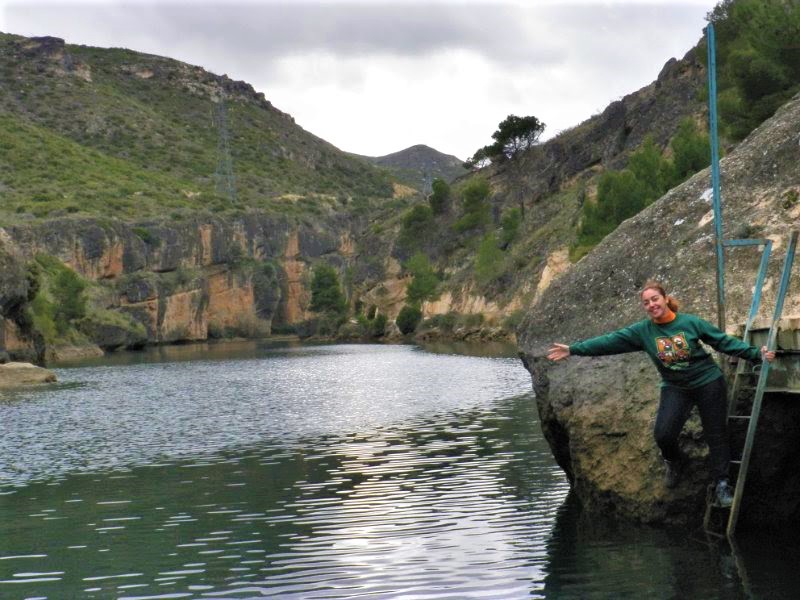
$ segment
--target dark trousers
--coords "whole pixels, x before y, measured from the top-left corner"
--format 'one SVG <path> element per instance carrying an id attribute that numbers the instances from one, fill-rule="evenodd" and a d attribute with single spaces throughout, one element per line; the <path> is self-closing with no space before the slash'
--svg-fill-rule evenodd
<path id="1" fill-rule="evenodd" d="M 690 414 L 692 406 L 696 404 L 699 411 L 705 440 L 709 447 L 709 467 L 713 482 L 728 476 L 730 453 L 727 431 L 727 388 L 724 376 L 719 378 L 701 387 L 687 390 L 673 387 L 661 387 L 661 396 L 654 429 L 655 439 L 665 460 L 679 460 L 680 456 L 678 437 Z"/>

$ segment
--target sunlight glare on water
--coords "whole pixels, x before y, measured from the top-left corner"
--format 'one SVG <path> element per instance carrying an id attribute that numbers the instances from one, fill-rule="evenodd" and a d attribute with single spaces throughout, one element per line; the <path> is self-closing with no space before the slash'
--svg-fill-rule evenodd
<path id="1" fill-rule="evenodd" d="M 79 367 L 58 369 L 58 385 L 4 395 L 0 400 L 0 593 L 2 600 L 225 598 L 338 599 L 480 599 L 731 598 L 795 598 L 800 584 L 796 535 L 747 540 L 738 555 L 695 531 L 670 531 L 624 523 L 581 512 L 542 435 L 528 374 L 516 358 L 454 355 L 445 345 L 428 351 L 409 346 L 344 345 L 280 347 L 250 343 L 155 348 L 142 353 L 114 355 Z"/>
<path id="2" fill-rule="evenodd" d="M 525 597 L 543 586 L 546 538 L 568 488 L 539 432 L 529 376 L 517 359 L 432 354 L 411 346 L 339 346 L 264 348 L 243 357 L 93 366 L 58 370 L 60 384 L 49 389 L 16 394 L 0 403 L 4 434 L 0 442 L 2 539 L 9 540 L 0 551 L 0 595 L 105 598 L 348 598 L 355 597 L 496 598 Z"/>

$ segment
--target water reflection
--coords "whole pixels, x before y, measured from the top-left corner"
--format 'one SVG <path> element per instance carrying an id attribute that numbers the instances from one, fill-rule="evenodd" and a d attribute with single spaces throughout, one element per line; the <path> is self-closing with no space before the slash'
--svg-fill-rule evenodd
<path id="1" fill-rule="evenodd" d="M 504 598 L 790 598 L 799 587 L 797 541 L 773 538 L 748 540 L 737 555 L 695 531 L 664 531 L 587 517 L 567 494 L 567 484 L 542 437 L 527 374 L 516 359 L 434 354 L 409 346 L 263 346 L 247 344 L 221 354 L 144 353 L 117 364 L 59 369 L 62 385 L 21 394 L 0 406 L 0 598 Z"/>
<path id="2" fill-rule="evenodd" d="M 259 445 L 249 449 L 105 473 L 66 477 L 56 485 L 32 484 L 14 494 L 14 504 L 3 504 L 2 539 L 11 540 L 0 556 L 0 581 L 25 582 L 26 592 L 59 597 L 144 597 L 167 594 L 186 594 L 180 597 L 229 597 L 333 598 L 414 596 L 455 598 L 486 597 L 508 598 L 527 596 L 544 574 L 544 547 L 553 514 L 567 490 L 563 477 L 549 459 L 542 438 L 530 434 L 533 399 L 528 393 L 464 411 L 434 413 L 357 434 L 298 439 L 296 444 Z M 51 574 L 24 578 L 30 572 Z M 5 529 L 13 522 L 13 536 Z"/>
<path id="3" fill-rule="evenodd" d="M 547 548 L 548 559 L 543 596 L 550 598 L 606 598 L 612 589 L 614 597 L 627 598 L 653 597 L 658 598 L 796 598 L 800 580 L 796 567 L 800 562 L 800 547 L 795 537 L 754 534 L 739 537 L 734 548 L 726 540 L 706 535 L 701 528 L 691 531 L 683 529 L 658 529 L 583 513 L 575 495 L 570 493 L 558 512 Z"/>
<path id="4" fill-rule="evenodd" d="M 17 393 L 15 402 L 0 403 L 0 422 L 5 430 L 0 442 L 0 479 L 17 484 L 73 473 L 152 463 L 162 457 L 188 456 L 263 443 L 266 438 L 280 445 L 313 436 L 364 431 L 441 410 L 487 405 L 496 399 L 529 391 L 529 377 L 515 359 L 433 355 L 411 346 L 349 345 L 260 347 L 238 346 L 230 359 L 217 356 L 190 361 L 156 360 L 153 355 L 128 354 L 129 364 L 61 369 L 56 370 L 63 385 Z"/>

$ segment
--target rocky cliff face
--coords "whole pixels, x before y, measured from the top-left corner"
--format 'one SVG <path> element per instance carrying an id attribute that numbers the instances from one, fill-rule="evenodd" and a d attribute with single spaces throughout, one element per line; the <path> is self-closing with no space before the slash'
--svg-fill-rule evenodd
<path id="1" fill-rule="evenodd" d="M 657 374 L 644 354 L 596 358 L 571 357 L 566 363 L 551 364 L 543 356 L 553 341 L 571 342 L 618 328 L 643 317 L 636 292 L 647 278 L 658 277 L 683 304 L 684 310 L 715 322 L 716 284 L 709 171 L 701 172 L 622 225 L 601 244 L 549 286 L 534 305 L 530 307 L 518 333 L 524 363 L 531 373 L 545 436 L 585 505 L 595 510 L 611 510 L 649 522 L 698 520 L 702 515 L 706 471 L 699 423 L 694 416 L 680 442 L 691 459 L 686 480 L 673 492 L 662 487 L 660 456 L 652 439 L 652 426 L 658 399 Z M 800 97 L 796 97 L 722 161 L 723 219 L 726 239 L 770 237 L 775 244 L 764 293 L 762 314 L 771 316 L 789 232 L 800 224 Z M 745 523 L 800 519 L 800 478 L 792 467 L 800 457 L 800 404 L 782 397 L 766 400 L 741 516 Z M 727 316 L 731 329 L 746 317 L 760 257 L 755 249 L 732 249 L 727 252 L 726 277 Z M 796 315 L 800 310 L 797 276 L 786 302 L 784 315 Z"/>
<path id="2" fill-rule="evenodd" d="M 654 82 L 612 103 L 598 114 L 527 152 L 518 165 L 517 173 L 510 173 L 509 182 L 511 186 L 525 188 L 524 193 L 531 203 L 556 192 L 572 179 L 597 167 L 620 169 L 626 165 L 628 155 L 642 144 L 648 135 L 661 147 L 665 147 L 683 119 L 702 115 L 705 110 L 699 94 L 704 89 L 706 72 L 694 48 L 679 60 L 673 58 L 665 64 Z M 497 171 L 501 174 L 507 172 L 509 165 L 502 165 Z"/>
<path id="3" fill-rule="evenodd" d="M 252 212 L 233 220 L 199 218 L 178 223 L 159 222 L 132 224 L 94 219 L 66 220 L 0 229 L 4 266 L 0 289 L 4 319 L 0 348 L 16 355 L 34 350 L 35 336 L 26 331 L 18 309 L 31 298 L 24 265 L 40 253 L 55 257 L 87 279 L 97 282 L 94 302 L 143 326 L 145 334 L 143 339 L 132 338 L 129 329 L 109 323 L 89 325 L 91 336 L 101 346 L 108 349 L 136 344 L 199 340 L 228 330 L 243 335 L 268 334 L 274 323 L 291 324 L 306 318 L 309 299 L 307 270 L 310 263 L 323 257 L 343 268 L 352 255 L 347 222 L 331 223 L 325 229 Z"/>

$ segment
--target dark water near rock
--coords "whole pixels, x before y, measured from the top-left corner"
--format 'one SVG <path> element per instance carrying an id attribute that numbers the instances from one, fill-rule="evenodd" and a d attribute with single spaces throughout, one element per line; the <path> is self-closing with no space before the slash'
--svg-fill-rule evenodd
<path id="1" fill-rule="evenodd" d="M 114 357 L 57 371 L 61 383 L 49 389 L 4 395 L 0 405 L 0 598 L 576 598 L 681 598 L 798 597 L 800 560 L 791 541 L 757 540 L 738 553 L 708 541 L 698 532 L 669 532 L 590 521 L 568 497 L 568 487 L 542 439 L 528 375 L 514 356 L 467 356 L 442 345 L 426 350 L 410 346 L 343 345 L 278 347 L 245 343 L 203 347 L 172 347 Z M 472 353 L 497 354 L 499 347 Z"/>

